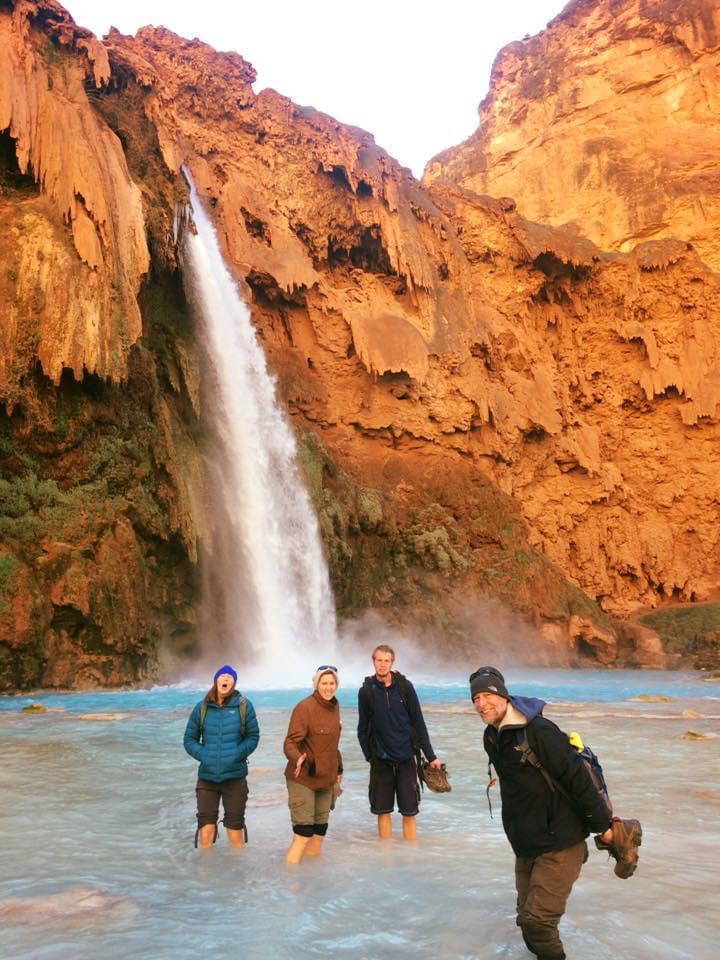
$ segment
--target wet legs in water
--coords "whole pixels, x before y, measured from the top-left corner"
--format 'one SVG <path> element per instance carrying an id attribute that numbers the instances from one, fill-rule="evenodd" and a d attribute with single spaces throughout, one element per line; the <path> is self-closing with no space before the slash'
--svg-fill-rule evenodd
<path id="1" fill-rule="evenodd" d="M 378 836 L 382 839 L 389 839 L 392 835 L 392 822 L 390 814 L 380 814 L 378 817 Z M 416 818 L 413 816 L 402 816 L 402 827 L 403 837 L 405 840 L 412 841 L 416 839 Z"/>
<path id="2" fill-rule="evenodd" d="M 216 823 L 211 823 L 198 827 L 196 835 L 196 846 L 201 849 L 210 849 L 216 840 L 218 832 Z"/>
<path id="3" fill-rule="evenodd" d="M 382 839 L 389 839 L 392 834 L 392 824 L 391 815 L 388 813 L 378 815 L 377 821 L 378 831 L 378 836 Z"/>

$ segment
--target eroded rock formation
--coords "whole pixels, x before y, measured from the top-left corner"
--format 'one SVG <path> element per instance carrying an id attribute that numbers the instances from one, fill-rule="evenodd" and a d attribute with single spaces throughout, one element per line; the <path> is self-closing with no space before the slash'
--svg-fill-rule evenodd
<path id="1" fill-rule="evenodd" d="M 541 34 L 504 47 L 494 63 L 490 91 L 479 108 L 480 128 L 465 143 L 444 152 L 428 163 L 424 182 L 447 180 L 477 193 L 513 197 L 528 218 L 557 226 L 569 224 L 603 248 L 629 252 L 639 242 L 675 236 L 693 244 L 701 258 L 716 271 L 720 266 L 720 244 L 716 227 L 720 219 L 720 196 L 717 189 L 717 156 L 720 151 L 718 67 L 720 63 L 720 7 L 712 0 L 572 0 Z"/>
<path id="2" fill-rule="evenodd" d="M 21 204 L 2 203 L 0 222 L 6 292 L 0 336 L 0 400 L 13 403 L 18 373 L 37 357 L 47 375 L 57 384 L 65 367 L 82 376 L 83 369 L 117 381 L 126 376 L 128 351 L 141 334 L 141 316 L 136 297 L 149 262 L 140 191 L 130 179 L 121 142 L 95 112 L 89 99 L 111 79 L 106 49 L 89 31 L 76 28 L 58 3 L 20 3 L 0 8 L 0 48 L 4 54 L 0 88 L 0 129 L 3 133 L 3 154 L 17 165 L 19 176 L 29 175 L 26 193 Z M 32 300 L 33 310 L 22 310 Z"/>
<path id="3" fill-rule="evenodd" d="M 346 616 L 371 608 L 458 653 L 498 649 L 514 641 L 534 663 L 666 664 L 652 632 L 625 628 L 612 617 L 672 599 L 706 600 L 718 586 L 718 344 L 720 320 L 718 279 L 684 237 L 643 243 L 627 253 L 604 252 L 590 238 L 526 219 L 509 199 L 490 199 L 448 176 L 421 187 L 365 134 L 269 91 L 253 93 L 254 69 L 237 54 L 223 54 L 162 29 L 143 28 L 133 39 L 113 32 L 100 44 L 47 0 L 0 5 L 0 38 L 13 53 L 0 76 L 0 104 L 19 102 L 17 71 L 43 76 L 48 102 L 22 125 L 8 114 L 3 141 L 2 250 L 14 250 L 19 235 L 33 283 L 0 289 L 4 419 L 0 417 L 0 664 L 5 686 L 120 682 L 149 672 L 160 637 L 175 649 L 191 645 L 197 610 L 197 546 L 203 531 L 191 497 L 201 471 L 195 436 L 203 419 L 197 352 L 181 282 L 182 256 L 175 246 L 176 217 L 188 199 L 181 168 L 189 170 L 219 229 L 228 262 L 251 300 L 254 321 L 300 437 L 301 459 L 320 517 L 339 609 Z M 85 168 L 68 159 L 73 204 L 24 152 L 55 109 L 55 72 L 75 79 L 73 106 L 89 134 L 77 153 L 95 160 Z M 61 288 L 77 310 L 43 300 L 42 292 Z M 88 264 L 86 237 L 95 237 L 102 259 Z M 102 160 L 107 176 L 98 184 L 95 165 Z M 502 620 L 513 610 L 528 626 Z M 38 335 L 22 338 L 31 317 Z"/>

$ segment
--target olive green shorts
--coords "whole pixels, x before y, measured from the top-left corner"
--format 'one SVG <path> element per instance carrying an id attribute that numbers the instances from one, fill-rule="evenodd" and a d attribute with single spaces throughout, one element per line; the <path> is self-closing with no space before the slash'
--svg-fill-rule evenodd
<path id="1" fill-rule="evenodd" d="M 293 826 L 324 824 L 328 824 L 332 801 L 332 788 L 313 790 L 293 780 L 286 778 L 288 793 L 288 804 Z"/>

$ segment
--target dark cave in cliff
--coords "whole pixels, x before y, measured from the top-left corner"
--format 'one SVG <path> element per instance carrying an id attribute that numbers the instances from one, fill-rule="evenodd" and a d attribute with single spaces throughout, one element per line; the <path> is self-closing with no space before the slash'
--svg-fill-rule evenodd
<path id="1" fill-rule="evenodd" d="M 366 273 L 379 274 L 387 276 L 397 276 L 396 272 L 392 267 L 388 253 L 383 244 L 381 232 L 379 225 L 374 225 L 364 228 L 357 236 L 347 237 L 328 236 L 327 261 L 331 267 L 344 266 L 348 264 Z"/>
<path id="2" fill-rule="evenodd" d="M 0 132 L 0 198 L 10 195 L 29 194 L 39 195 L 39 187 L 30 173 L 22 173 L 17 160 L 16 139 L 10 136 L 9 130 Z"/>

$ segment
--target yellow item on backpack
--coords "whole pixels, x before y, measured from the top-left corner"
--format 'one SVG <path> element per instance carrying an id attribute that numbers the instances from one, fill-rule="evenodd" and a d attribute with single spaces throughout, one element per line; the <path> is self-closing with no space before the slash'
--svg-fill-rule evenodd
<path id="1" fill-rule="evenodd" d="M 584 744 L 580 736 L 577 732 L 573 731 L 568 736 L 569 743 L 580 753 L 584 748 Z"/>

